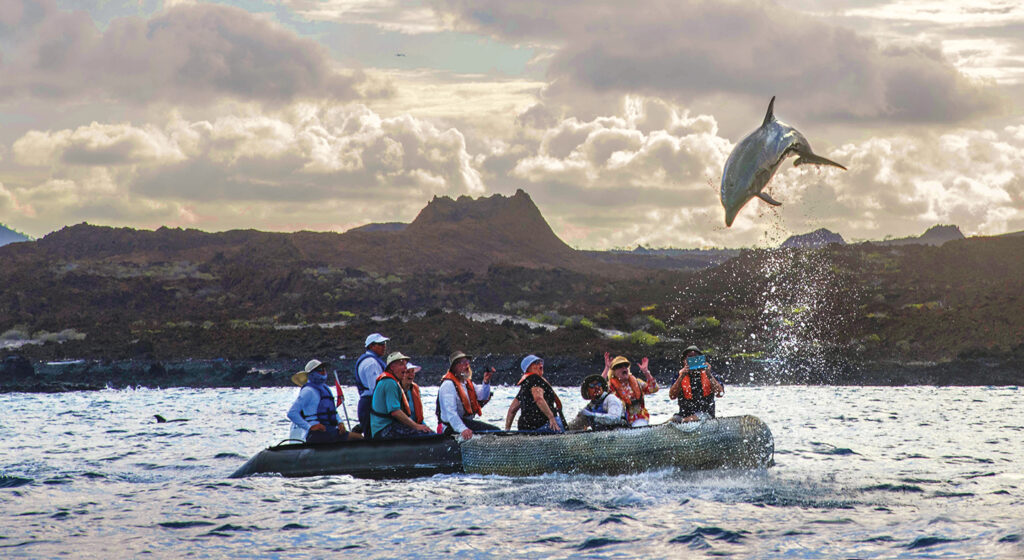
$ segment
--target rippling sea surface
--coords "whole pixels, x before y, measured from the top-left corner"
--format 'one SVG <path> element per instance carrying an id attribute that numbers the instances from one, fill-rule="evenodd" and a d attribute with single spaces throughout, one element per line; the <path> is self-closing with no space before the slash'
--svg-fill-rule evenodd
<path id="1" fill-rule="evenodd" d="M 177 558 L 181 557 L 366 558 L 425 557 L 602 558 L 730 556 L 744 558 L 1024 558 L 1024 395 L 1016 388 L 730 387 L 718 404 L 720 416 L 754 414 L 769 424 L 776 440 L 776 466 L 765 471 L 688 473 L 671 470 L 624 476 L 550 475 L 526 478 L 450 474 L 400 481 L 371 481 L 342 476 L 289 479 L 273 476 L 234 480 L 226 477 L 256 452 L 287 437 L 288 423 L 284 415 L 297 389 L 127 390 L 57 394 L 0 394 L 0 428 L 4 432 L 0 461 L 0 557 Z M 501 425 L 514 388 L 498 388 L 494 400 L 484 409 L 486 420 Z M 649 400 L 654 422 L 666 420 L 675 409 L 664 390 Z M 581 404 L 576 388 L 558 390 L 568 409 Z M 432 412 L 435 388 L 425 388 L 425 407 Z M 355 413 L 355 390 L 346 390 L 348 410 Z M 157 424 L 152 414 L 189 421 Z"/>

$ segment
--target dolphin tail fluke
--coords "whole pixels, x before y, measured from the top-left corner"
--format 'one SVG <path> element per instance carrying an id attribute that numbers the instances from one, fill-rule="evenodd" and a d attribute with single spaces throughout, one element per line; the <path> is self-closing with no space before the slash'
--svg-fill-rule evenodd
<path id="1" fill-rule="evenodd" d="M 818 155 L 810 152 L 808 152 L 799 154 L 799 156 L 794 162 L 794 166 L 798 166 L 807 164 L 822 165 L 827 165 L 837 167 L 846 170 L 846 167 L 838 163 Z"/>
<path id="2" fill-rule="evenodd" d="M 769 104 L 762 126 L 767 126 L 775 120 L 773 113 L 773 107 L 775 99 L 775 96 L 773 96 Z"/>

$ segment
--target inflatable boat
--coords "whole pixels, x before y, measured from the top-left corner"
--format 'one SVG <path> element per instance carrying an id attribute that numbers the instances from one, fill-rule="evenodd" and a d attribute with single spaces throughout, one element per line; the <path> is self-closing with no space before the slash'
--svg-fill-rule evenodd
<path id="1" fill-rule="evenodd" d="M 511 432 L 478 434 L 465 443 L 447 435 L 391 440 L 373 440 L 319 444 L 288 444 L 271 447 L 259 452 L 230 476 L 236 478 L 259 474 L 277 474 L 289 477 L 329 475 L 348 475 L 364 478 L 405 478 L 454 473 L 493 474 L 511 476 L 531 476 L 550 473 L 621 474 L 669 468 L 688 470 L 766 468 L 773 465 L 774 441 L 768 426 L 754 416 L 740 416 L 689 423 L 666 423 L 653 426 L 602 431 L 569 432 L 564 434 L 538 434 Z"/>

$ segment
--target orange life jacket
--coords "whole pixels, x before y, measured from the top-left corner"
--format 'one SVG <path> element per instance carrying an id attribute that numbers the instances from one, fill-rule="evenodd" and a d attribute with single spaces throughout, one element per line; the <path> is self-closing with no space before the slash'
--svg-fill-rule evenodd
<path id="1" fill-rule="evenodd" d="M 482 413 L 482 409 L 479 403 L 475 386 L 470 379 L 465 380 L 465 387 L 459 378 L 450 371 L 442 377 L 442 383 L 446 380 L 451 380 L 454 384 L 465 411 L 468 414 L 480 416 Z"/>
<path id="2" fill-rule="evenodd" d="M 610 375 L 609 388 L 625 405 L 627 416 L 627 422 L 631 424 L 638 419 L 649 419 L 649 413 L 645 407 L 644 392 L 640 387 L 639 383 L 633 375 L 629 373 L 628 380 L 628 384 L 633 397 L 632 399 L 628 398 L 626 394 L 625 388 L 616 377 Z"/>
<path id="3" fill-rule="evenodd" d="M 712 394 L 712 385 L 706 370 L 701 370 L 701 383 L 703 396 L 707 397 Z M 683 378 L 681 383 L 682 393 L 682 397 L 687 400 L 692 400 L 693 398 L 690 379 L 690 375 L 686 374 Z"/>
<path id="4" fill-rule="evenodd" d="M 413 405 L 411 408 L 407 397 L 406 392 L 402 387 L 402 382 L 387 370 L 375 379 L 377 383 L 386 378 L 390 378 L 398 384 L 402 400 L 402 406 L 403 412 L 417 423 L 423 423 L 424 418 L 419 386 L 415 383 L 410 384 L 413 398 Z M 413 413 L 414 409 L 415 415 Z"/>
<path id="5" fill-rule="evenodd" d="M 555 406 L 555 410 L 551 411 L 557 414 L 562 410 L 562 404 L 559 398 L 552 388 L 551 394 L 553 395 Z M 524 374 L 517 383 L 517 386 L 521 384 L 530 376 L 537 375 L 541 374 L 537 372 L 531 372 L 529 373 L 524 373 Z M 542 378 L 546 384 L 550 387 L 550 385 L 547 381 Z"/>

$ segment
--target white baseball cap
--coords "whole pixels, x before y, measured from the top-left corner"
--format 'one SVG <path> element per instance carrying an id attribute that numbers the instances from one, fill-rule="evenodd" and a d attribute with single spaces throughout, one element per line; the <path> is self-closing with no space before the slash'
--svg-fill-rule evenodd
<path id="1" fill-rule="evenodd" d="M 312 372 L 321 366 L 327 366 L 328 364 L 322 362 L 316 359 L 311 359 L 306 365 L 303 371 L 307 373 L 307 374 Z"/>
<path id="2" fill-rule="evenodd" d="M 373 333 L 367 337 L 365 343 L 364 347 L 368 347 L 372 344 L 388 342 L 389 338 L 385 337 L 379 333 Z"/>

